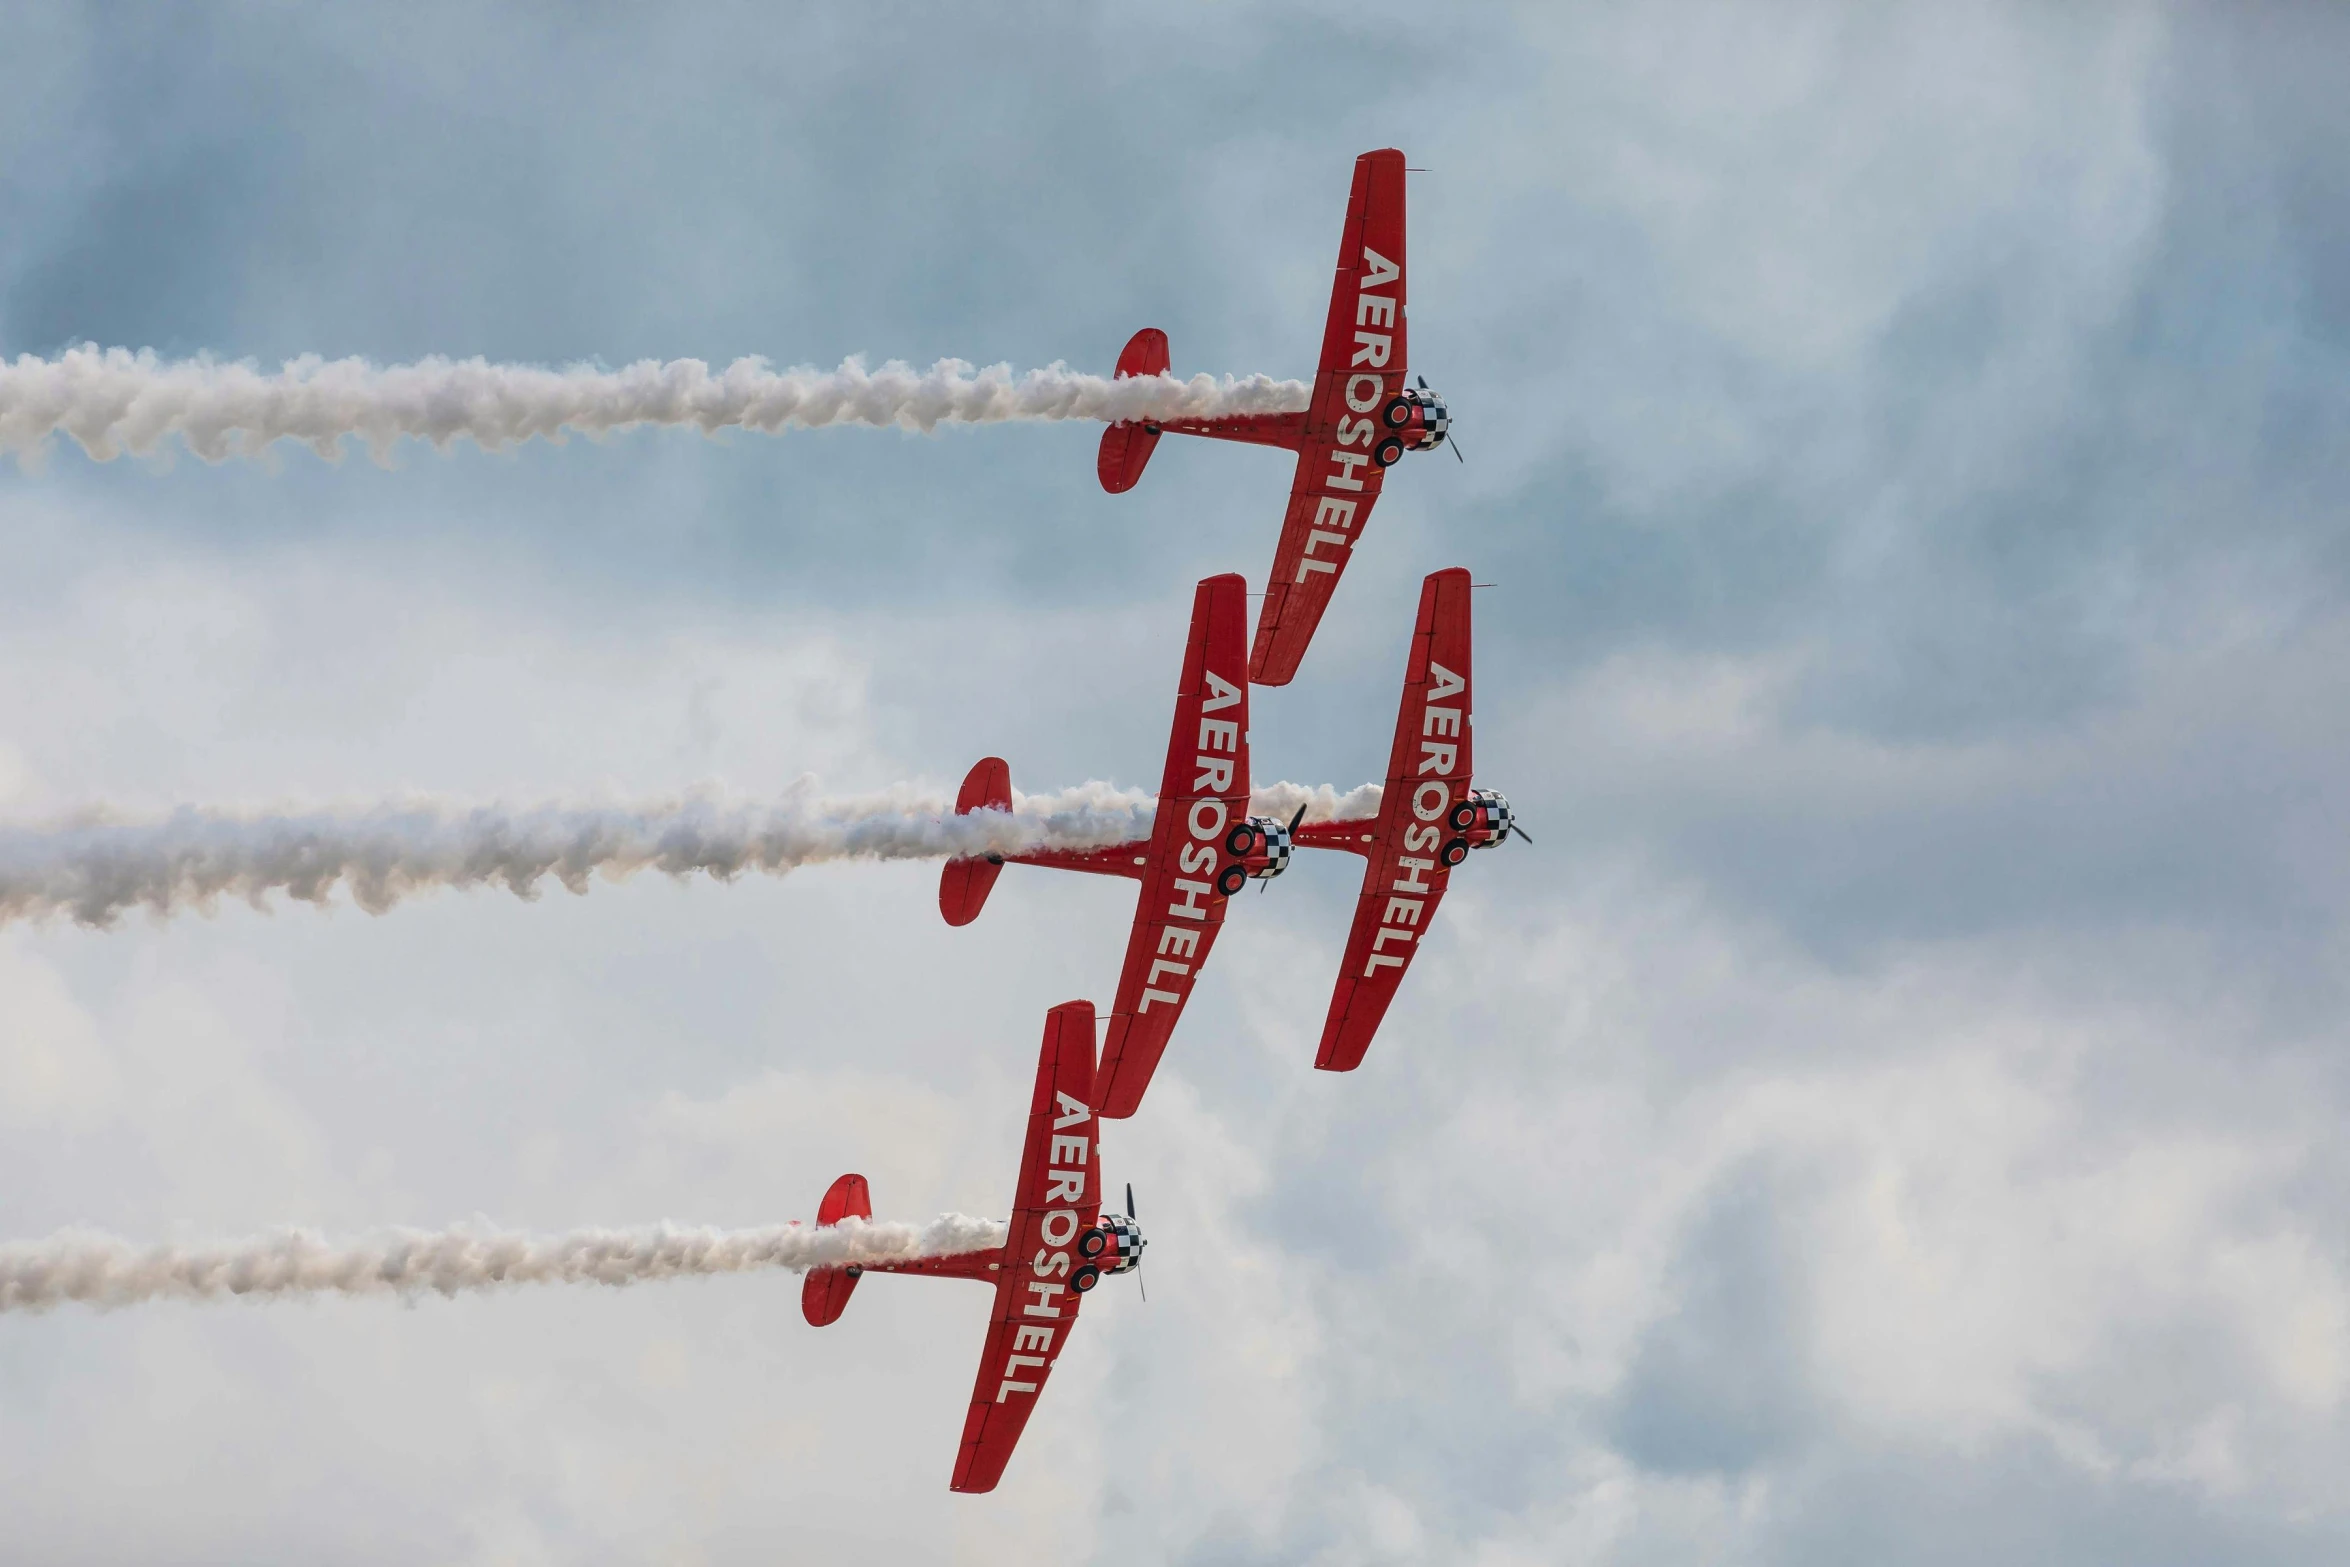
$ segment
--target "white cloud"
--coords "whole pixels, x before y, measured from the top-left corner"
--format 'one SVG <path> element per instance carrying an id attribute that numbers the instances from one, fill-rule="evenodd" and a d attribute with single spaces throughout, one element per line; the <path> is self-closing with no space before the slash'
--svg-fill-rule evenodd
<path id="1" fill-rule="evenodd" d="M 58 971 L 11 943 L 0 942 L 0 1011 L 0 1124 L 12 1129 L 79 1126 L 106 1112 L 120 1091 L 115 1066 L 93 1019 L 82 1009 Z"/>

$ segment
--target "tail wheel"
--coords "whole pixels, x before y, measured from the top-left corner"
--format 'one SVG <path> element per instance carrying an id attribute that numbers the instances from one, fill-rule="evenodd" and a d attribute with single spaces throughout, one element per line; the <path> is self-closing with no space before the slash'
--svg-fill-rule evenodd
<path id="1" fill-rule="evenodd" d="M 1100 1228 L 1089 1228 L 1079 1237 L 1077 1248 L 1082 1256 L 1089 1259 L 1100 1256 L 1108 1244 L 1108 1238 Z"/>
<path id="2" fill-rule="evenodd" d="M 1401 458 L 1406 447 L 1399 437 L 1389 436 L 1380 441 L 1374 449 L 1373 460 L 1381 468 L 1390 467 Z"/>
<path id="3" fill-rule="evenodd" d="M 1244 856 L 1257 846 L 1258 830 L 1250 823 L 1244 822 L 1233 826 L 1225 840 L 1225 848 L 1231 855 Z"/>
<path id="4" fill-rule="evenodd" d="M 1410 399 L 1399 395 L 1388 400 L 1382 411 L 1383 422 L 1391 429 L 1401 429 L 1410 421 L 1413 405 Z"/>
<path id="5" fill-rule="evenodd" d="M 1440 852 L 1441 861 L 1447 867 L 1456 867 L 1464 861 L 1470 851 L 1470 846 L 1464 838 L 1455 837 L 1444 844 Z"/>
<path id="6" fill-rule="evenodd" d="M 1100 1269 L 1090 1264 L 1077 1267 L 1070 1279 L 1069 1288 L 1081 1294 L 1088 1292 L 1098 1283 L 1101 1276 Z"/>
<path id="7" fill-rule="evenodd" d="M 1235 864 L 1227 867 L 1219 876 L 1216 883 L 1218 890 L 1228 897 L 1238 894 L 1246 885 L 1248 878 L 1246 866 Z"/>
<path id="8" fill-rule="evenodd" d="M 1449 815 L 1449 823 L 1457 832 L 1466 833 L 1475 825 L 1479 814 L 1478 808 L 1474 801 L 1464 800 L 1454 805 Z"/>

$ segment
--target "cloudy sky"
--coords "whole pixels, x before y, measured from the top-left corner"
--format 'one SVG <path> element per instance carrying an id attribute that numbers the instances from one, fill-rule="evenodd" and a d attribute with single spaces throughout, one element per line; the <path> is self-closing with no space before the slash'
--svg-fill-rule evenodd
<path id="1" fill-rule="evenodd" d="M 818 1334 L 787 1275 L 426 1300 L 152 1307 L 0 1317 L 0 1559 L 34 1561 L 1480 1562 L 2333 1562 L 2350 1548 L 2350 987 L 2350 525 L 2350 19 L 2314 7 L 1070 6 L 914 8 L 10 8 L 0 60 L 0 353 L 89 342 L 226 356 L 999 360 L 1105 369 L 1136 326 L 1167 328 L 1179 371 L 1308 372 L 1352 156 L 1391 144 L 1411 155 L 1415 364 L 1452 401 L 1467 457 L 1399 469 L 1299 681 L 1255 697 L 1259 775 L 1353 785 L 1380 768 L 1419 577 L 1459 563 L 1478 578 L 1480 782 L 1506 790 L 1538 842 L 1476 858 L 1362 1072 L 1309 1070 L 1358 871 L 1311 858 L 1237 912 L 1143 1115 L 1105 1139 L 1150 1228 L 1152 1297 L 1103 1290 L 995 1496 L 946 1493 L 986 1306 L 968 1285 L 883 1279 Z M 1136 493 L 1099 493 L 1090 426 L 942 432 L 656 433 L 507 452 L 92 463 L 68 444 L 0 475 L 0 819 L 442 795 L 511 802 L 954 781 L 990 751 L 1028 788 L 1154 781 L 1192 581 L 1268 562 L 1288 469 L 1274 453 L 1169 442 Z M 938 921 L 933 867 L 844 865 L 767 879 L 433 895 L 376 918 L 349 907 L 0 928 L 0 1240 L 85 1224 L 144 1241 L 405 1225 L 760 1224 L 808 1214 L 834 1174 L 862 1170 L 886 1217 L 1004 1210 L 1043 1009 L 1114 988 L 1127 889 L 1015 870 L 971 929 Z"/>

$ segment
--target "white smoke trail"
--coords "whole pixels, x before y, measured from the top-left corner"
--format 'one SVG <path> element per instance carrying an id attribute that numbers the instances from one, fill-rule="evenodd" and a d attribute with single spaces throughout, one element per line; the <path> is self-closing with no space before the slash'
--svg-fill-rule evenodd
<path id="1" fill-rule="evenodd" d="M 1286 781 L 1257 786 L 1252 792 L 1251 813 L 1275 817 L 1286 823 L 1301 804 L 1306 807 L 1305 822 L 1369 819 L 1377 815 L 1383 794 L 1383 785 L 1368 782 L 1342 794 L 1330 785 L 1306 786 Z"/>
<path id="2" fill-rule="evenodd" d="M 277 440 L 300 440 L 331 460 L 355 437 L 381 462 L 404 436 L 446 447 L 463 438 L 491 451 L 539 437 L 559 444 L 569 432 L 596 437 L 642 425 L 693 426 L 708 435 L 733 426 L 764 433 L 848 423 L 931 431 L 943 423 L 1203 417 L 1303 410 L 1311 394 L 1304 383 L 1256 376 L 1180 380 L 1168 375 L 1114 379 L 1072 371 L 1060 363 L 1016 375 L 1004 364 L 981 369 L 951 358 L 920 371 L 895 360 L 873 370 L 857 357 L 828 372 L 803 366 L 779 371 L 760 358 L 742 358 L 715 372 L 703 360 L 640 361 L 612 371 L 579 364 L 561 369 L 434 357 L 399 366 L 301 356 L 271 373 L 250 361 L 176 360 L 89 344 L 48 359 L 27 355 L 0 363 L 0 450 L 30 460 L 60 431 L 96 461 L 152 452 L 172 434 L 208 463 L 258 454 Z"/>
<path id="3" fill-rule="evenodd" d="M 0 922 L 61 916 L 102 929 L 137 907 L 161 916 L 235 897 L 266 909 L 271 892 L 322 905 L 342 886 L 362 909 L 378 914 L 418 891 L 497 885 L 529 900 L 550 877 L 575 894 L 587 892 L 593 875 L 616 881 L 643 870 L 729 880 L 750 871 L 779 875 L 804 865 L 851 859 L 916 859 L 1104 847 L 1148 838 L 1155 810 L 1152 796 L 1095 782 L 1049 795 L 1015 795 L 1014 809 L 955 815 L 951 798 L 903 786 L 878 794 L 825 798 L 806 779 L 778 799 L 749 803 L 709 789 L 667 801 L 605 806 L 546 805 L 514 809 L 424 799 L 348 812 L 236 812 L 183 809 L 159 821 L 125 822 L 94 816 L 50 827 L 0 827 Z M 1279 783 L 1261 792 L 1292 811 L 1301 798 L 1351 803 L 1361 797 Z"/>
<path id="4" fill-rule="evenodd" d="M 375 1239 L 338 1245 L 297 1229 L 213 1247 L 138 1246 L 100 1233 L 66 1231 L 40 1241 L 0 1244 L 0 1311 L 42 1311 L 66 1302 L 116 1308 L 159 1299 L 271 1298 L 322 1293 L 441 1295 L 535 1283 L 593 1283 L 614 1286 L 678 1277 L 900 1261 L 984 1250 L 1004 1244 L 1004 1222 L 944 1213 L 927 1225 L 850 1219 L 822 1228 L 787 1225 L 732 1231 L 662 1225 L 640 1230 L 585 1230 L 545 1237 L 479 1227 L 434 1232 L 395 1230 Z"/>

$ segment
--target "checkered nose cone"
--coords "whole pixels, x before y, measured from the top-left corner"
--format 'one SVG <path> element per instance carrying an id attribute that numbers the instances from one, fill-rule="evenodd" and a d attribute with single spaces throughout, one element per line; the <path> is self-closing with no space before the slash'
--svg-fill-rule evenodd
<path id="1" fill-rule="evenodd" d="M 1138 1266 L 1146 1243 L 1138 1225 L 1131 1219 L 1112 1213 L 1103 1213 L 1097 1224 L 1107 1242 L 1096 1262 L 1104 1274 L 1129 1273 Z"/>
<path id="2" fill-rule="evenodd" d="M 1506 798 L 1496 791 L 1473 789 L 1470 797 L 1481 807 L 1481 824 L 1490 835 L 1476 840 L 1475 847 L 1482 848 L 1495 846 L 1506 838 L 1515 819 Z"/>
<path id="3" fill-rule="evenodd" d="M 1283 873 L 1288 867 L 1292 850 L 1290 831 L 1284 823 L 1268 817 L 1252 816 L 1249 821 L 1259 834 L 1264 854 L 1263 863 L 1251 871 L 1252 878 L 1269 879 Z"/>
<path id="4" fill-rule="evenodd" d="M 1423 431 L 1416 445 L 1421 449 L 1431 449 L 1443 442 L 1449 429 L 1449 412 L 1447 406 L 1431 392 L 1421 391 L 1415 396 L 1422 409 Z"/>

